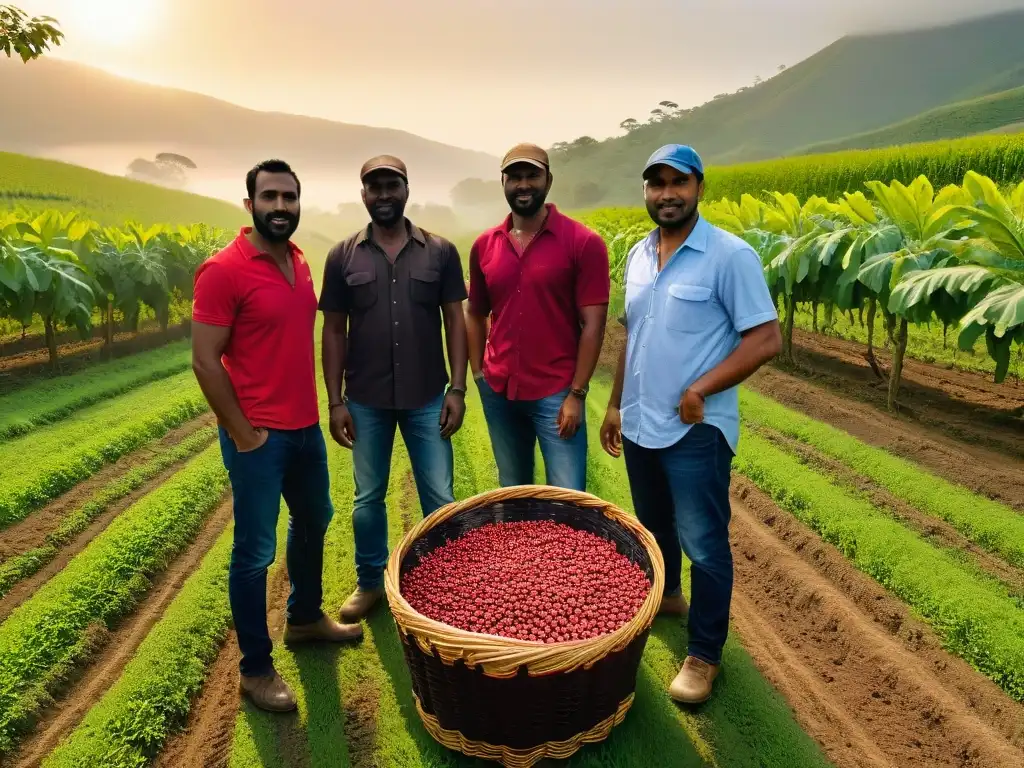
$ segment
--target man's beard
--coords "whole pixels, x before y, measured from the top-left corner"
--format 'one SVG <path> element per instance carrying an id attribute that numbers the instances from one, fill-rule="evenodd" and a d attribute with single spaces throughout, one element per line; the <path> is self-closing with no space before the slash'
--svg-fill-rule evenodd
<path id="1" fill-rule="evenodd" d="M 544 206 L 546 199 L 546 193 L 542 191 L 531 190 L 529 194 L 531 195 L 531 199 L 529 203 L 523 204 L 515 199 L 522 193 L 516 192 L 510 193 L 506 193 L 506 199 L 512 211 L 517 214 L 525 218 L 532 216 L 540 211 Z"/>
<path id="2" fill-rule="evenodd" d="M 287 242 L 298 228 L 300 215 L 281 211 L 272 211 L 261 217 L 253 212 L 253 224 L 256 231 L 269 242 L 278 243 Z M 289 223 L 287 229 L 282 230 L 270 225 L 270 221 L 277 218 L 286 219 Z"/>
<path id="3" fill-rule="evenodd" d="M 689 209 L 685 202 L 680 202 L 676 205 L 681 208 L 682 214 L 679 218 L 663 220 L 659 206 L 654 203 L 648 203 L 646 207 L 650 217 L 657 225 L 669 230 L 674 230 L 683 229 L 695 221 L 698 213 L 698 206 L 695 202 Z"/>
<path id="4" fill-rule="evenodd" d="M 371 218 L 378 226 L 386 228 L 392 227 L 404 218 L 405 203 L 397 200 L 390 200 L 383 203 L 378 202 L 368 208 L 368 211 Z"/>

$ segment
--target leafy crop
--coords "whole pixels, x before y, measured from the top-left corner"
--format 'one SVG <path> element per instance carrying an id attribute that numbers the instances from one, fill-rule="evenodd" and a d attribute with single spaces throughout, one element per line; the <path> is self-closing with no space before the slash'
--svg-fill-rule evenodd
<path id="1" fill-rule="evenodd" d="M 189 544 L 228 486 L 218 446 L 213 444 L 170 480 L 121 515 L 62 571 L 22 605 L 0 627 L 0 754 L 9 753 L 18 735 L 45 700 L 50 690 L 70 673 L 75 663 L 87 654 L 92 643 L 92 626 L 108 626 L 131 610 L 150 585 L 149 580 Z"/>

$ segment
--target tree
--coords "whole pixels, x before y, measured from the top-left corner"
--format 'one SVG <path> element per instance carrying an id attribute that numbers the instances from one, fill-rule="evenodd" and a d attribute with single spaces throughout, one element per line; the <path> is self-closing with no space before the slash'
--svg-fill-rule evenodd
<path id="1" fill-rule="evenodd" d="M 760 85 L 763 81 L 763 79 L 759 76 L 755 76 L 754 80 L 754 84 L 755 86 Z"/>
<path id="2" fill-rule="evenodd" d="M 464 208 L 485 206 L 504 199 L 504 193 L 500 182 L 496 180 L 485 180 L 477 178 L 467 178 L 457 183 L 449 192 L 454 208 Z M 365 209 L 359 213 L 360 217 L 365 217 Z"/>
<path id="3" fill-rule="evenodd" d="M 666 110 L 674 110 L 678 109 L 679 105 L 671 101 L 661 101 L 658 105 Z"/>
<path id="4" fill-rule="evenodd" d="M 24 62 L 38 58 L 52 45 L 59 46 L 64 38 L 63 34 L 57 27 L 57 20 L 48 16 L 34 17 L 30 19 L 24 11 L 11 5 L 0 5 L 0 48 L 10 59 L 13 49 Z"/>
<path id="5" fill-rule="evenodd" d="M 658 121 L 664 117 L 665 113 L 661 108 L 656 108 L 651 111 L 651 116 L 650 120 L 652 123 Z"/>
<path id="6" fill-rule="evenodd" d="M 779 73 L 783 72 L 787 69 L 787 65 L 783 64 L 782 64 L 778 66 L 777 70 Z"/>
<path id="7" fill-rule="evenodd" d="M 628 133 L 632 132 L 641 126 L 636 119 L 632 118 L 627 118 L 620 123 L 619 127 Z"/>
<path id="8" fill-rule="evenodd" d="M 139 180 L 181 188 L 187 184 L 187 171 L 196 169 L 197 165 L 188 157 L 173 153 L 161 153 L 156 156 L 154 161 L 138 158 L 133 161 L 128 167 L 128 176 Z"/>

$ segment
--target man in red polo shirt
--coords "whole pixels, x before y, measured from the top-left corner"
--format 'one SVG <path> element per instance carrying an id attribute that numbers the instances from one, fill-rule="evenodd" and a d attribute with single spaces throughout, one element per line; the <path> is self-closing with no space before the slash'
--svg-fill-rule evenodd
<path id="1" fill-rule="evenodd" d="M 341 641 L 361 637 L 360 624 L 338 625 L 321 611 L 324 537 L 332 516 L 326 448 L 320 425 L 315 378 L 313 332 L 318 304 L 308 263 L 290 239 L 298 225 L 300 184 L 290 167 L 282 161 L 272 160 L 259 164 L 248 173 L 245 206 L 253 217 L 253 227 L 244 227 L 232 243 L 200 265 L 196 273 L 193 308 L 193 370 L 218 421 L 221 449 L 233 492 L 234 542 L 229 571 L 229 598 L 240 650 L 240 688 L 257 706 L 274 712 L 296 709 L 295 695 L 274 669 L 266 617 L 266 575 L 275 557 L 277 523 L 282 495 L 291 515 L 286 552 L 291 591 L 287 605 L 286 643 L 316 640 Z"/>
<path id="2" fill-rule="evenodd" d="M 545 202 L 553 180 L 547 153 L 537 145 L 521 144 L 509 151 L 501 163 L 502 181 L 511 212 L 504 222 L 482 234 L 473 245 L 469 259 L 470 283 L 468 317 L 471 367 L 479 389 L 502 487 L 534 483 L 535 446 L 539 440 L 549 485 L 585 491 L 587 454 L 585 399 L 602 348 L 610 286 L 608 251 L 601 237 Z"/>

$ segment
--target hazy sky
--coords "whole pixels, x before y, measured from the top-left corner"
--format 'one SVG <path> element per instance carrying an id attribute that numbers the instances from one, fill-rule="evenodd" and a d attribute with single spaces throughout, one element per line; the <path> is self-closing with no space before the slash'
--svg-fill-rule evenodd
<path id="1" fill-rule="evenodd" d="M 498 154 L 522 139 L 546 145 L 587 133 L 599 138 L 619 133 L 618 123 L 627 116 L 642 120 L 664 98 L 688 107 L 774 73 L 780 64 L 791 65 L 845 34 L 945 21 L 995 10 L 1024 8 L 1024 0 L 574 0 L 384 0 L 375 13 L 366 1 L 318 0 L 16 0 L 26 11 L 57 16 L 68 39 L 53 55 L 74 59 L 142 80 L 202 92 L 249 107 L 318 116 L 346 122 L 394 127 L 457 145 Z"/>

